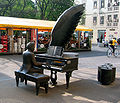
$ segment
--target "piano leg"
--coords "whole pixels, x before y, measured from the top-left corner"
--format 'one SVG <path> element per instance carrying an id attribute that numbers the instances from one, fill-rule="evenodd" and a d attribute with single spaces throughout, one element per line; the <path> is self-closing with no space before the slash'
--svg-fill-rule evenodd
<path id="1" fill-rule="evenodd" d="M 52 85 L 56 85 L 57 84 L 56 80 L 57 82 L 57 71 L 52 71 L 51 69 L 51 79 Z"/>
<path id="2" fill-rule="evenodd" d="M 73 71 L 68 71 L 70 72 L 66 72 L 66 89 L 70 88 L 69 87 L 69 83 L 72 72 Z"/>

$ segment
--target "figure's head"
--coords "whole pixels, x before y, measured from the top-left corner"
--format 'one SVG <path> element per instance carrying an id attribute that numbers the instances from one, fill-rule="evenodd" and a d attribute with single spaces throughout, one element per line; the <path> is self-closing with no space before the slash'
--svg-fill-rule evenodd
<path id="1" fill-rule="evenodd" d="M 33 52 L 35 47 L 35 43 L 34 42 L 30 42 L 26 44 L 28 45 L 26 47 L 29 51 Z"/>
<path id="2" fill-rule="evenodd" d="M 116 39 L 115 36 L 113 39 L 117 40 Z"/>

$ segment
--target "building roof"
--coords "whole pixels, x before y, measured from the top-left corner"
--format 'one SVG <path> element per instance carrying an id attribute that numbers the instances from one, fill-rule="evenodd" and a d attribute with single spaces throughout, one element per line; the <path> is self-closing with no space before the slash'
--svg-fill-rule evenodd
<path id="1" fill-rule="evenodd" d="M 33 28 L 41 30 L 52 30 L 52 29 L 54 26 L 56 22 L 54 21 L 41 20 L 33 19 L 19 18 L 14 17 L 10 17 L 0 16 L 0 28 L 9 28 L 7 27 L 22 29 Z M 84 26 L 78 25 L 76 29 L 76 31 L 92 31 L 92 29 L 88 29 L 90 28 Z"/>

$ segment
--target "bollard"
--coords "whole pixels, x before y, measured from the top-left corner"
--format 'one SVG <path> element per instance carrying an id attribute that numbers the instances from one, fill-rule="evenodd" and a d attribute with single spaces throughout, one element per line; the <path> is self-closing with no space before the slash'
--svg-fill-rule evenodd
<path id="1" fill-rule="evenodd" d="M 109 63 L 106 63 L 106 64 L 99 66 L 98 67 L 98 81 L 103 85 L 108 85 L 115 81 L 116 67 L 113 67 L 113 65 Z"/>

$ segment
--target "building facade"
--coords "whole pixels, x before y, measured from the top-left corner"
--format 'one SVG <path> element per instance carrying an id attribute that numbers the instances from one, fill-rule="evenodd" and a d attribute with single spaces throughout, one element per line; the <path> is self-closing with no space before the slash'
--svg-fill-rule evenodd
<path id="1" fill-rule="evenodd" d="M 120 15 L 119 0 L 91 0 L 91 1 L 91 4 L 90 2 L 86 2 L 86 18 L 85 25 L 93 29 L 93 40 L 92 38 L 93 43 L 97 43 L 97 42 L 98 37 L 100 42 L 101 42 L 105 40 L 106 41 L 110 41 L 108 40 L 114 37 L 116 38 L 120 38 L 120 21 L 119 19 Z M 89 1 L 90 1 L 90 0 L 87 0 Z"/>

